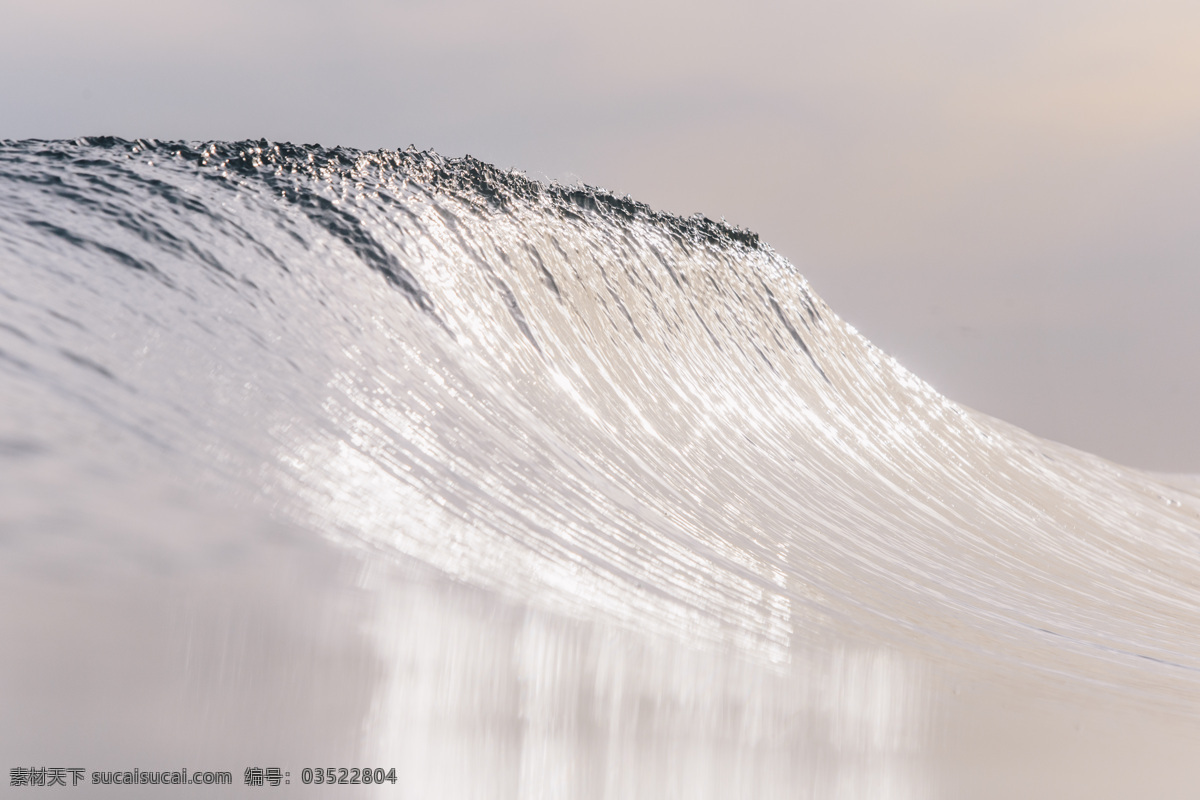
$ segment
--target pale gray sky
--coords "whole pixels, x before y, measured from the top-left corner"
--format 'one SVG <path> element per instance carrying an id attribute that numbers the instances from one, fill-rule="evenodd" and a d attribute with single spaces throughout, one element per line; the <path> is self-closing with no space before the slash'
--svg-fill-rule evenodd
<path id="1" fill-rule="evenodd" d="M 852 0 L 848 2 L 564 1 L 217 0 L 213 2 L 40 0 L 0 0 L 0 137 L 71 137 L 88 134 L 194 139 L 260 138 L 373 148 L 413 144 L 566 181 L 580 179 L 682 214 L 700 212 L 754 229 L 798 266 L 835 311 L 953 399 L 1052 438 L 1134 466 L 1200 472 L 1200 113 L 1200 3 L 1168 0 Z"/>

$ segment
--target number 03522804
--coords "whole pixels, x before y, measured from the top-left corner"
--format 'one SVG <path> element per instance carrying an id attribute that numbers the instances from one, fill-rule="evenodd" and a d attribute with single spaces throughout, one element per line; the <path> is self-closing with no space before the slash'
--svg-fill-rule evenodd
<path id="1" fill-rule="evenodd" d="M 350 785 L 396 783 L 396 771 L 394 767 L 387 770 L 381 767 L 329 768 L 304 768 L 301 772 L 301 781 L 305 784 L 339 784 Z"/>

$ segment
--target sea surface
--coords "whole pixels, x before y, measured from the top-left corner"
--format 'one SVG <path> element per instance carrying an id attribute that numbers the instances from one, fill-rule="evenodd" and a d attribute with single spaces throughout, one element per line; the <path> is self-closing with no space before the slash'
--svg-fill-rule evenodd
<path id="1" fill-rule="evenodd" d="M 1043 439 L 947 400 L 840 320 L 791 264 L 750 232 L 700 217 L 678 218 L 593 187 L 546 185 L 477 161 L 409 150 L 372 152 L 259 142 L 193 143 L 92 139 L 0 143 L 0 753 L 6 792 L 15 768 L 84 768 L 75 796 L 152 796 L 165 788 L 91 785 L 92 771 L 228 770 L 234 787 L 175 786 L 168 795 L 453 798 L 1185 798 L 1200 792 L 1200 480 L 1144 473 Z M 392 769 L 384 784 L 306 786 L 304 769 Z M 246 769 L 280 768 L 288 785 L 245 786 Z"/>

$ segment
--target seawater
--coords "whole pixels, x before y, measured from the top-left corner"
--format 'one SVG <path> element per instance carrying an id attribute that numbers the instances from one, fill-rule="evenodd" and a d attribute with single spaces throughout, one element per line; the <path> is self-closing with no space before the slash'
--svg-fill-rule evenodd
<path id="1" fill-rule="evenodd" d="M 588 186 L 548 186 L 476 161 L 414 151 L 371 152 L 258 142 L 191 143 L 94 139 L 0 144 L 0 612 L 4 766 L 232 770 L 239 792 L 246 767 L 285 767 L 294 792 L 325 796 L 521 798 L 1189 797 L 1200 776 L 1200 492 L 1193 478 L 1145 474 L 1045 440 L 946 400 L 835 316 L 796 269 L 751 233 L 699 217 L 680 219 Z M 396 768 L 395 784 L 305 787 L 303 768 Z"/>

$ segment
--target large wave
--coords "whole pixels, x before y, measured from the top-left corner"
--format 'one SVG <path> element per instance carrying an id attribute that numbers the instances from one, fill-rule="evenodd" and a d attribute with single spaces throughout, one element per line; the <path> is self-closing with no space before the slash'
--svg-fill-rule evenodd
<path id="1" fill-rule="evenodd" d="M 567 616 L 600 614 L 619 628 L 718 644 L 776 665 L 824 635 L 845 635 L 1002 672 L 1012 666 L 1170 706 L 1199 697 L 1200 495 L 1181 481 L 1148 475 L 1045 440 L 948 401 L 837 318 L 793 266 L 750 233 L 700 217 L 677 218 L 595 188 L 545 185 L 476 161 L 414 151 L 370 152 L 257 142 L 193 144 L 94 138 L 68 142 L 8 142 L 0 146 L 0 388 L 9 556 L 33 563 L 57 546 L 45 530 L 72 516 L 89 559 L 169 559 L 191 546 L 172 530 L 133 544 L 91 520 L 107 486 L 144 468 L 247 502 L 340 543 Z"/>

